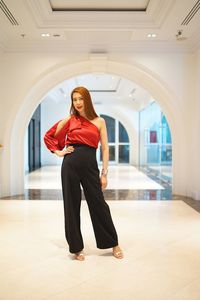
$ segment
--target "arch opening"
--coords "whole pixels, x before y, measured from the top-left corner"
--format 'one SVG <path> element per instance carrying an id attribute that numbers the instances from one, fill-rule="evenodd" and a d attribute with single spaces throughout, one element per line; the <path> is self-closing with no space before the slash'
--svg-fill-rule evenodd
<path id="1" fill-rule="evenodd" d="M 17 114 L 12 126 L 10 126 L 9 134 L 7 134 L 7 144 L 10 144 L 10 151 L 9 155 L 10 163 L 10 173 L 7 179 L 10 184 L 9 189 L 9 195 L 23 194 L 24 190 L 24 162 L 23 147 L 25 131 L 27 127 L 32 114 L 35 109 L 49 91 L 61 82 L 70 78 L 78 76 L 82 74 L 94 72 L 94 70 L 99 73 L 99 61 L 97 61 L 97 65 L 95 70 L 94 63 L 95 62 L 87 61 L 86 62 L 69 65 L 60 68 L 56 67 L 39 78 L 37 82 L 32 88 L 24 100 Z M 174 96 L 165 83 L 149 70 L 141 66 L 132 65 L 132 66 L 111 61 L 107 63 L 107 68 L 102 71 L 106 74 L 112 74 L 120 76 L 136 83 L 146 89 L 151 94 L 161 107 L 167 119 L 171 129 L 172 140 L 178 143 L 179 129 L 180 127 L 176 120 L 175 116 L 180 115 L 180 110 L 174 106 Z M 14 159 L 18 156 L 18 160 Z M 172 178 L 176 180 L 176 176 Z M 66 79 L 66 74 L 68 75 Z M 175 143 L 173 145 L 174 148 Z"/>

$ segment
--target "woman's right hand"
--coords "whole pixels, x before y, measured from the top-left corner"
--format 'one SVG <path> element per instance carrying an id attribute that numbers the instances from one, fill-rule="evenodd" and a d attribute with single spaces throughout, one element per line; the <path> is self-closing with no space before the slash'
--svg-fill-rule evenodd
<path id="1" fill-rule="evenodd" d="M 55 154 L 59 157 L 63 157 L 67 154 L 69 154 L 73 152 L 74 151 L 74 147 L 72 146 L 68 146 L 67 148 L 61 151 L 59 150 L 54 151 Z"/>

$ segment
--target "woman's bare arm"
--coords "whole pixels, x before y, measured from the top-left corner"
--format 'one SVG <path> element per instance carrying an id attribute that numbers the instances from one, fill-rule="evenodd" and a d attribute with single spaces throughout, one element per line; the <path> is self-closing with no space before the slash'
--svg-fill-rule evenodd
<path id="1" fill-rule="evenodd" d="M 109 152 L 108 139 L 106 125 L 105 120 L 102 118 L 100 118 L 100 139 L 102 150 L 102 164 L 101 179 L 102 189 L 105 189 L 107 185 L 107 174 L 109 158 Z"/>
<path id="2" fill-rule="evenodd" d="M 60 131 L 70 118 L 70 116 L 64 119 L 59 122 L 57 128 L 56 127 L 55 137 L 57 135 L 59 131 Z"/>

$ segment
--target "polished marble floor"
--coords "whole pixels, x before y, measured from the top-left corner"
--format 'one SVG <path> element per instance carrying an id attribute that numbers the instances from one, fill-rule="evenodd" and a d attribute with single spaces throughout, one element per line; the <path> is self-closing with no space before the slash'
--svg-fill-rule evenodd
<path id="1" fill-rule="evenodd" d="M 170 166 L 144 166 L 139 169 L 130 165 L 111 166 L 109 166 L 108 183 L 108 187 L 104 192 L 105 199 L 114 201 L 118 200 L 122 201 L 129 200 L 181 200 L 200 212 L 200 201 L 196 201 L 190 198 L 179 195 L 172 194 L 172 170 Z M 9 200 L 62 200 L 62 195 L 60 179 L 60 166 L 47 166 L 25 175 L 25 187 L 24 194 L 3 198 Z M 82 193 L 82 199 L 85 199 L 83 191 Z"/>
<path id="2" fill-rule="evenodd" d="M 139 170 L 135 167 L 130 165 L 124 165 L 120 166 L 109 166 L 108 181 L 108 189 L 126 189 L 144 190 L 148 189 L 153 190 L 160 190 L 164 189 L 161 184 L 159 184 L 155 181 L 150 178 L 145 174 Z M 25 189 L 61 189 L 60 170 L 60 166 L 45 166 L 37 170 L 26 175 L 25 180 Z"/>
<path id="3" fill-rule="evenodd" d="M 171 175 L 169 167 L 164 169 L 144 167 L 139 170 L 132 166 L 110 166 L 109 171 L 109 187 L 104 193 L 105 199 L 110 207 L 112 215 L 125 256 L 123 260 L 118 260 L 112 256 L 110 249 L 104 250 L 97 249 L 86 201 L 82 201 L 81 208 L 81 227 L 85 245 L 86 260 L 83 262 L 75 261 L 70 253 L 65 239 L 63 207 L 62 196 L 60 186 L 60 167 L 46 167 L 26 175 L 26 187 L 25 194 L 6 198 L 0 200 L 0 300 L 100 300 L 104 298 L 111 300 L 199 300 L 200 290 L 200 206 L 200 202 L 178 195 L 173 195 L 171 191 Z"/>
<path id="4" fill-rule="evenodd" d="M 110 250 L 100 250 L 96 248 L 94 236 L 86 202 L 82 201 L 81 216 L 81 224 L 85 245 L 86 260 L 83 262 L 75 261 L 69 253 L 64 234 L 63 206 L 62 201 L 34 200 L 27 201 L 11 200 L 0 200 L 0 207 L 0 300 L 72 300 L 76 299 L 81 300 L 116 300 L 199 300 L 200 290 L 200 214 L 181 200 L 167 201 L 145 201 L 141 200 L 129 201 L 108 201 L 119 237 L 120 244 L 123 248 L 125 256 L 123 260 L 118 260 L 112 256 Z"/>

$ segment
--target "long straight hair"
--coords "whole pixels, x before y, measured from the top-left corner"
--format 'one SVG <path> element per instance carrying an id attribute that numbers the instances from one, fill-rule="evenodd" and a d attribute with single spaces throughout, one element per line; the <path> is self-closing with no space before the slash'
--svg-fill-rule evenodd
<path id="1" fill-rule="evenodd" d="M 73 94 L 77 92 L 78 93 L 83 97 L 84 103 L 84 107 L 85 113 L 87 118 L 91 120 L 98 116 L 94 109 L 91 97 L 89 91 L 84 87 L 77 87 L 73 89 L 71 93 L 71 103 L 70 114 L 77 116 L 79 116 L 79 113 L 75 108 L 73 104 Z"/>

